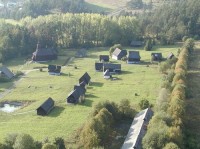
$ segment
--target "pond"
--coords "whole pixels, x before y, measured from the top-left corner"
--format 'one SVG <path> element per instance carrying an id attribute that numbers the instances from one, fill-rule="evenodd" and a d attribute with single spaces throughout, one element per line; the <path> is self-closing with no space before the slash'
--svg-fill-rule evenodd
<path id="1" fill-rule="evenodd" d="M 10 113 L 15 111 L 21 108 L 22 106 L 22 104 L 20 103 L 1 103 L 0 106 L 0 111 L 7 112 L 5 113 Z"/>

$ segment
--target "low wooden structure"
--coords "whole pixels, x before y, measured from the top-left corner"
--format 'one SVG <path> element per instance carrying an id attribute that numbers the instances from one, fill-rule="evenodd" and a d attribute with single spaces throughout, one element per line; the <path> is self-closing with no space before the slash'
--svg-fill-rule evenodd
<path id="1" fill-rule="evenodd" d="M 50 112 L 54 107 L 54 101 L 50 96 L 41 106 L 36 109 L 37 111 L 37 115 L 39 115 L 44 116 L 49 114 Z"/>

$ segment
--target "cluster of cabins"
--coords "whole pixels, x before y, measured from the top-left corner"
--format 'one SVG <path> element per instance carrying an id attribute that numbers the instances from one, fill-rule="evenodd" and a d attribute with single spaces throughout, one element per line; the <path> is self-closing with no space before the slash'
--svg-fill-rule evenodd
<path id="1" fill-rule="evenodd" d="M 84 75 L 80 77 L 79 82 L 76 86 L 75 84 L 73 89 L 69 94 L 66 100 L 68 104 L 69 103 L 74 104 L 81 102 L 83 102 L 85 100 L 86 86 L 89 85 L 90 81 L 91 78 L 87 72 L 83 74 Z M 36 109 L 37 113 L 37 115 L 41 115 L 43 116 L 48 115 L 48 114 L 54 107 L 54 100 L 50 97 Z"/>
<path id="2" fill-rule="evenodd" d="M 67 98 L 67 103 L 71 103 L 75 104 L 79 102 L 82 103 L 80 102 L 84 102 L 85 98 L 86 88 L 87 85 L 89 85 L 91 78 L 87 72 L 86 72 L 80 77 L 79 82 L 78 84 L 74 86 L 74 88 L 69 94 Z"/>
<path id="3" fill-rule="evenodd" d="M 120 73 L 121 71 L 121 64 L 119 64 L 109 63 L 109 55 L 100 55 L 99 58 L 99 62 L 96 62 L 95 65 L 95 70 L 99 72 L 102 71 L 103 73 L 104 78 L 107 79 L 111 78 L 112 76 L 112 74 Z"/>

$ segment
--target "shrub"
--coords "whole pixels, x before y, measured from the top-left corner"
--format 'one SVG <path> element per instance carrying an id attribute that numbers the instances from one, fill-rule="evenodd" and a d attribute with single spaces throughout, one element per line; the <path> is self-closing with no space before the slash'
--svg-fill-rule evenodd
<path id="1" fill-rule="evenodd" d="M 169 94 L 170 94 L 168 90 L 166 88 L 162 88 L 160 92 L 159 91 L 159 96 L 158 97 L 156 106 L 158 111 L 162 111 L 160 110 L 166 111 L 168 106 L 169 98 Z"/>
<path id="2" fill-rule="evenodd" d="M 150 40 L 149 38 L 146 42 L 145 47 L 144 45 L 144 50 L 148 51 L 152 50 L 153 46 L 151 38 Z"/>
<path id="3" fill-rule="evenodd" d="M 98 104 L 94 106 L 93 115 L 94 117 L 97 113 L 98 115 L 98 113 L 102 108 L 106 108 L 112 115 L 115 121 L 116 119 L 116 121 L 119 120 L 121 118 L 120 115 L 119 108 L 118 110 L 118 105 L 116 103 L 108 101 L 102 101 L 104 102 L 99 102 Z"/>
<path id="4" fill-rule="evenodd" d="M 188 36 L 184 36 L 182 39 L 183 43 L 184 42 L 189 38 Z"/>
<path id="5" fill-rule="evenodd" d="M 16 78 L 20 76 L 24 75 L 24 73 L 20 71 L 17 71 L 15 74 L 15 76 Z"/>
<path id="6" fill-rule="evenodd" d="M 120 101 L 119 108 L 120 113 L 123 119 L 124 118 L 134 118 L 135 112 L 133 108 L 131 107 L 130 102 L 129 100 L 125 99 L 124 99 Z"/>
<path id="7" fill-rule="evenodd" d="M 18 135 L 19 134 L 13 133 L 15 134 L 8 134 L 5 139 L 5 145 L 8 149 L 12 149 L 16 139 Z"/>
<path id="8" fill-rule="evenodd" d="M 150 130 L 148 126 L 148 130 L 142 141 L 143 147 L 143 148 L 148 149 L 162 149 L 168 141 L 169 140 L 168 137 L 168 133 L 167 135 L 168 128 L 165 123 L 161 122 L 158 122 L 157 124 L 151 127 L 151 128 Z"/>
<path id="9" fill-rule="evenodd" d="M 171 142 L 169 143 L 167 143 L 163 149 L 180 149 L 175 143 Z"/>
<path id="10" fill-rule="evenodd" d="M 34 141 L 32 137 L 30 135 L 26 134 L 19 134 L 16 138 L 14 145 L 13 144 L 14 149 L 34 149 L 35 147 Z"/>
<path id="11" fill-rule="evenodd" d="M 45 143 L 42 147 L 42 149 L 57 149 L 55 144 Z"/>
<path id="12" fill-rule="evenodd" d="M 64 142 L 64 139 L 60 137 L 56 137 L 54 140 L 54 144 L 56 145 L 57 149 L 66 149 Z"/>
<path id="13" fill-rule="evenodd" d="M 147 108 L 150 107 L 150 104 L 148 100 L 144 99 L 140 101 L 139 104 L 141 110 L 142 108 L 142 110 Z"/>

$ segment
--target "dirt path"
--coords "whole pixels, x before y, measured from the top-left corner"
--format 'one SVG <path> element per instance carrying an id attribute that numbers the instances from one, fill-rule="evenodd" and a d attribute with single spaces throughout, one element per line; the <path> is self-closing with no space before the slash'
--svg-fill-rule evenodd
<path id="1" fill-rule="evenodd" d="M 198 49 L 191 55 L 190 59 L 188 75 L 187 79 L 188 83 L 189 93 L 191 96 L 190 98 L 186 100 L 186 121 L 185 125 L 187 134 L 186 137 L 186 141 L 189 141 L 185 144 L 191 144 L 186 148 L 200 148 L 200 49 Z"/>

